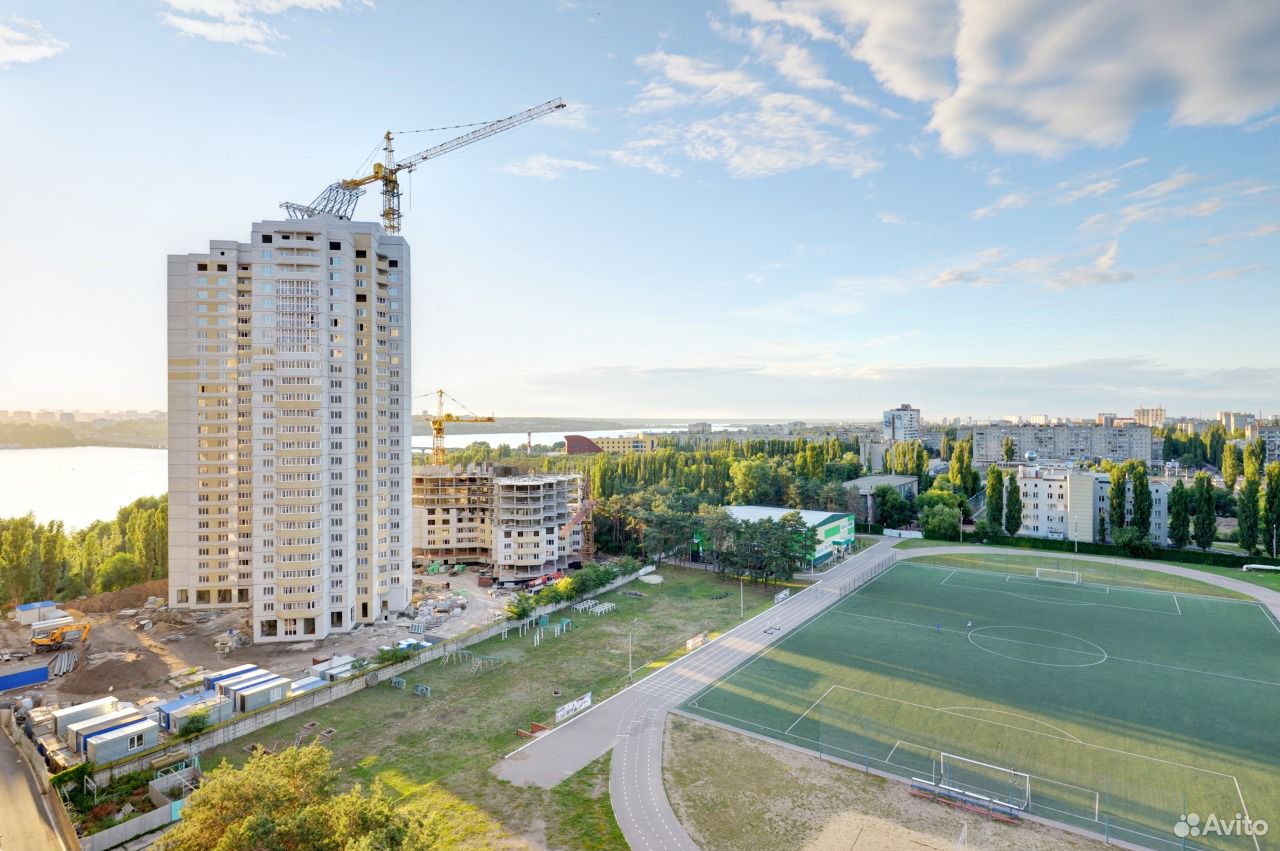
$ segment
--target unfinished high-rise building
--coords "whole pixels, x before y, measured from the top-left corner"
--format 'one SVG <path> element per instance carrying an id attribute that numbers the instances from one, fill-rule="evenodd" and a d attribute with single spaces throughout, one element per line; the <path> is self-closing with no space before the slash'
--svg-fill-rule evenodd
<path id="1" fill-rule="evenodd" d="M 406 608 L 411 591 L 410 261 L 408 243 L 377 225 L 327 217 L 255 223 L 248 242 L 212 241 L 208 252 L 168 257 L 169 386 L 169 604 L 180 609 L 251 606 L 254 641 L 312 640 L 386 618 Z"/>
<path id="2" fill-rule="evenodd" d="M 582 478 L 578 473 L 522 475 L 508 468 L 488 466 L 464 470 L 434 466 L 413 470 L 414 556 L 418 559 L 450 565 L 465 564 L 489 568 L 498 584 L 515 584 L 581 565 L 584 525 L 592 521 L 588 512 L 582 513 Z"/>

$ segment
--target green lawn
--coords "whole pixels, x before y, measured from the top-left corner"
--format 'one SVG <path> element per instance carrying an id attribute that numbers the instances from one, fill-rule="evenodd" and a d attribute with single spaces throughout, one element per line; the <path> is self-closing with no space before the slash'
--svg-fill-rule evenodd
<path id="1" fill-rule="evenodd" d="M 1280 751 L 1275 746 L 1274 706 L 1280 695 L 1280 630 L 1258 604 L 1117 586 L 1054 583 L 999 569 L 971 570 L 935 563 L 903 562 L 818 616 L 684 705 L 685 711 L 903 777 L 935 778 L 997 798 L 1018 798 L 1025 782 L 1008 772 L 964 762 L 957 757 L 1030 774 L 1030 813 L 1165 851 L 1183 847 L 1171 830 L 1183 812 L 1216 813 L 1230 820 L 1245 810 L 1263 820 L 1280 812 Z M 1254 849 L 1252 838 L 1237 836 L 1194 838 L 1185 848 Z M 1260 848 L 1280 849 L 1280 831 L 1261 838 Z"/>
<path id="2" fill-rule="evenodd" d="M 597 703 L 627 684 L 628 630 L 633 630 L 633 657 L 637 678 L 684 653 L 684 641 L 703 630 L 717 632 L 738 623 L 738 586 L 707 571 L 662 567 L 663 584 L 631 583 L 624 588 L 647 595 L 639 600 L 616 591 L 599 598 L 617 603 L 618 610 L 606 616 L 573 615 L 576 627 L 563 638 L 555 638 L 548 629 L 541 646 L 534 649 L 530 636 L 490 640 L 470 648 L 474 653 L 502 658 L 504 665 L 472 676 L 465 665 L 431 662 L 405 675 L 411 687 L 407 693 L 383 684 L 267 728 L 252 736 L 201 756 L 206 770 L 224 757 L 237 764 L 247 758 L 242 745 L 291 743 L 301 726 L 310 721 L 338 730 L 328 745 L 334 751 L 334 763 L 352 782 L 380 780 L 405 806 L 436 815 L 442 849 L 550 847 L 581 849 L 626 848 L 612 815 L 607 788 L 608 760 L 594 764 L 553 790 L 514 787 L 495 778 L 488 768 L 522 742 L 514 733 L 532 721 L 549 722 L 557 706 L 590 690 Z M 775 588 L 745 586 L 747 617 L 771 605 Z M 430 684 L 432 698 L 413 697 L 412 683 Z"/>

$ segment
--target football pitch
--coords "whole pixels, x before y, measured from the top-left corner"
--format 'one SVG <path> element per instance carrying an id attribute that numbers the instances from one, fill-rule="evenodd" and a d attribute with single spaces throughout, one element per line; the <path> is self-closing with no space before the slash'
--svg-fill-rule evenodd
<path id="1" fill-rule="evenodd" d="M 1049 558 L 1038 579 L 1034 567 L 1015 573 L 993 564 L 986 570 L 971 555 L 957 560 L 904 561 L 800 626 L 770 648 L 696 695 L 680 708 L 690 714 L 900 777 L 953 784 L 999 800 L 1027 803 L 1024 812 L 1153 849 L 1280 849 L 1280 627 L 1258 603 L 1097 582 L 1086 570 L 1074 574 Z M 1245 820 L 1266 820 L 1277 828 L 1257 837 L 1241 830 Z"/>

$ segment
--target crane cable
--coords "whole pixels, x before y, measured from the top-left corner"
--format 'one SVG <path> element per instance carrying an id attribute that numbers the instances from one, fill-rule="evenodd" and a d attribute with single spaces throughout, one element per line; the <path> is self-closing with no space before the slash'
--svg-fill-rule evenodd
<path id="1" fill-rule="evenodd" d="M 482 126 L 495 123 L 504 119 L 497 119 L 493 120 L 471 123 L 414 130 L 410 130 L 392 131 L 398 135 L 403 135 L 415 133 L 432 132 L 447 130 L 462 129 L 472 127 Z"/>

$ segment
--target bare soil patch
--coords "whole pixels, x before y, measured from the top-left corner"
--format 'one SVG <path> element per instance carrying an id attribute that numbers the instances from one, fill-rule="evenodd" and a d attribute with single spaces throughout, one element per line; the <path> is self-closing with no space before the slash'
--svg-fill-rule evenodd
<path id="1" fill-rule="evenodd" d="M 993 851 L 1094 851 L 1104 844 L 1063 831 L 1027 822 L 1012 827 L 911 796 L 906 785 L 838 765 L 801 752 L 704 723 L 673 715 L 668 718 L 664 747 L 664 782 L 672 807 L 695 842 L 705 851 L 724 851 L 746 848 L 768 851 L 802 848 L 806 851 L 871 851 L 919 851 L 956 848 L 963 833 L 965 848 Z"/>

